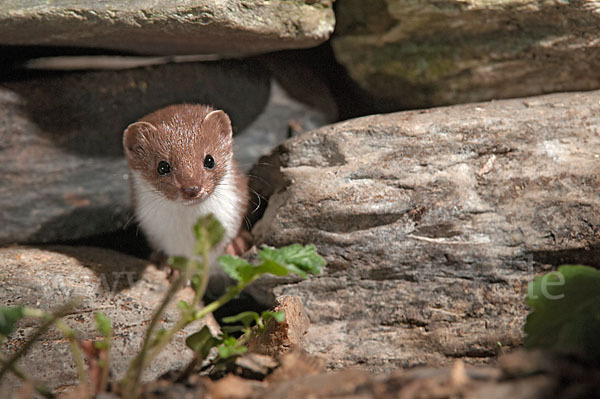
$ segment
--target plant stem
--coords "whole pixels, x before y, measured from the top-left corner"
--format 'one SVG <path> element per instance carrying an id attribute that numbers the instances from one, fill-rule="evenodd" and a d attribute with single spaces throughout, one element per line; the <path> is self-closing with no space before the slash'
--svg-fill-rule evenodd
<path id="1" fill-rule="evenodd" d="M 83 386 L 85 391 L 88 395 L 90 394 L 88 377 L 83 357 L 79 343 L 76 338 L 75 333 L 63 320 L 57 319 L 55 322 L 56 327 L 58 328 L 69 342 L 73 358 L 76 365 L 78 375 L 80 382 Z"/>
<path id="2" fill-rule="evenodd" d="M 192 304 L 193 306 L 191 310 L 184 311 L 178 321 L 161 337 L 161 341 L 156 343 L 147 358 L 148 364 L 158 355 L 171 340 L 176 333 L 187 326 L 190 323 L 203 317 L 195 317 L 196 312 L 195 312 L 194 308 L 200 301 L 204 294 L 207 285 L 209 268 L 207 266 L 206 260 L 208 259 L 207 255 L 208 249 L 205 247 L 203 257 L 204 261 L 200 284 L 198 288 L 195 292 L 194 298 Z M 186 272 L 190 271 L 191 267 L 188 265 L 186 268 Z"/>
<path id="3" fill-rule="evenodd" d="M 123 381 L 124 387 L 124 397 L 129 398 L 133 398 L 137 397 L 137 390 L 143 369 L 146 363 L 146 355 L 151 342 L 152 334 L 159 320 L 167 307 L 174 297 L 176 293 L 183 285 L 187 278 L 187 273 L 181 273 L 171 285 L 163 300 L 151 320 L 144 339 L 141 351 L 139 353 L 133 360 L 130 365 Z"/>
<path id="4" fill-rule="evenodd" d="M 99 387 L 99 393 L 106 392 L 108 384 L 109 375 L 110 371 L 110 344 L 112 340 L 112 335 L 108 335 L 110 336 L 104 338 L 107 343 L 106 349 L 104 351 L 105 357 L 102 361 L 101 367 L 102 369 L 101 379 Z"/>
<path id="5" fill-rule="evenodd" d="M 249 281 L 244 283 L 239 283 L 235 286 L 230 288 L 227 292 L 217 299 L 193 314 L 188 314 L 191 312 L 186 312 L 171 329 L 168 330 L 166 334 L 163 335 L 161 341 L 154 346 L 147 357 L 149 362 L 155 358 L 171 340 L 178 331 L 184 328 L 190 323 L 203 318 L 216 310 L 232 299 L 238 296 L 241 291 L 248 285 L 258 278 L 258 276 L 256 276 Z M 199 290 L 198 290 L 196 297 L 201 290 Z"/>
<path id="6" fill-rule="evenodd" d="M 239 282 L 236 286 L 231 287 L 228 291 L 219 298 L 206 306 L 196 313 L 195 319 L 200 319 L 204 317 L 208 314 L 213 312 L 222 306 L 226 303 L 238 296 L 243 289 L 258 278 L 258 276 L 254 276 L 251 280 L 243 283 Z"/>
<path id="7" fill-rule="evenodd" d="M 200 231 L 195 231 L 197 239 L 197 246 L 195 252 L 198 258 L 203 259 L 201 263 L 193 259 L 187 259 L 180 275 L 171 285 L 159 308 L 151 320 L 140 352 L 131 363 L 124 378 L 121 382 L 123 389 L 124 397 L 133 398 L 137 396 L 137 390 L 143 369 L 152 362 L 172 339 L 175 334 L 193 321 L 200 318 L 195 308 L 203 297 L 208 282 L 209 270 L 208 260 L 212 245 L 206 228 L 203 232 L 199 226 Z M 153 332 L 160 318 L 178 290 L 199 271 L 200 282 L 196 288 L 192 306 L 183 310 L 179 320 L 167 331 L 151 341 Z M 208 313 L 207 311 L 202 317 Z"/>

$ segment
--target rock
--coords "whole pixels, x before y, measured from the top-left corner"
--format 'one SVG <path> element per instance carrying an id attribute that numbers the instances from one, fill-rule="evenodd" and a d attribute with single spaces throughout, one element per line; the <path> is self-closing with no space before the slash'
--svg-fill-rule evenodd
<path id="1" fill-rule="evenodd" d="M 269 74 L 260 64 L 250 61 L 230 62 L 171 64 L 129 70 L 85 72 L 64 74 L 46 73 L 0 83 L 0 161 L 4 166 L 3 177 L 0 181 L 0 220 L 3 227 L 0 233 L 0 245 L 11 243 L 43 243 L 77 239 L 119 230 L 131 219 L 128 172 L 121 145 L 122 133 L 125 127 L 145 114 L 169 104 L 187 102 L 209 103 L 229 113 L 237 132 L 249 125 L 263 109 L 269 97 Z"/>
<path id="2" fill-rule="evenodd" d="M 27 45 L 93 47 L 147 54 L 183 54 L 214 53 L 230 55 L 265 52 L 291 48 L 301 48 L 314 46 L 328 39 L 334 28 L 334 16 L 330 0 L 299 1 L 272 0 L 267 2 L 206 0 L 192 3 L 117 0 L 102 4 L 92 0 L 80 0 L 59 4 L 36 0 L 7 0 L 0 7 L 0 45 Z"/>
<path id="3" fill-rule="evenodd" d="M 165 273 L 157 270 L 144 261 L 109 250 L 87 247 L 54 246 L 42 249 L 22 247 L 0 249 L 0 281 L 3 288 L 0 292 L 0 306 L 24 305 L 50 311 L 76 297 L 82 298 L 82 304 L 63 319 L 77 332 L 80 339 L 99 339 L 99 333 L 95 330 L 94 312 L 101 312 L 107 315 L 112 322 L 113 330 L 111 357 L 111 370 L 115 379 L 123 377 L 131 359 L 136 355 L 141 347 L 147 326 L 169 286 Z M 18 365 L 27 375 L 45 382 L 52 389 L 72 385 L 77 382 L 77 376 L 68 343 L 57 330 L 51 328 L 29 351 Z M 202 328 L 202 324 L 196 322 L 177 335 L 173 342 L 157 357 L 143 375 L 146 380 L 155 378 L 170 370 L 183 368 L 193 355 L 185 346 L 185 336 Z M 23 319 L 18 328 L 8 339 L 1 350 L 9 355 L 19 348 L 39 323 L 35 320 Z M 177 300 L 192 301 L 193 291 L 189 287 L 178 293 L 176 298 L 167 309 L 164 318 L 159 324 L 159 328 L 169 328 L 178 318 L 180 313 L 177 307 Z M 205 320 L 216 334 L 218 327 L 214 319 L 209 318 Z M 2 383 L 3 388 L 10 389 L 11 384 Z"/>
<path id="4" fill-rule="evenodd" d="M 600 175 L 600 91 L 591 92 L 554 95 L 371 116 L 332 125 L 290 139 L 251 172 L 256 176 L 254 189 L 269 200 L 265 213 L 252 231 L 257 242 L 276 246 L 313 242 L 329 262 L 323 275 L 302 281 L 263 279 L 265 286 L 271 284 L 275 295 L 298 295 L 312 320 L 303 348 L 313 355 L 327 353 L 327 367 L 336 369 L 356 364 L 376 372 L 419 365 L 444 365 L 459 357 L 472 364 L 496 357 L 500 344 L 506 349 L 522 343 L 526 285 L 536 274 L 563 263 L 599 265 L 600 219 Z"/>
<path id="5" fill-rule="evenodd" d="M 600 13 L 595 2 L 512 0 L 487 1 L 465 0 L 436 1 L 378 0 L 366 3 L 361 0 L 346 0 L 336 5 L 336 32 L 331 42 L 337 58 L 360 85 L 378 99 L 378 109 L 388 112 L 394 110 L 479 101 L 500 98 L 521 97 L 560 91 L 588 90 L 600 88 L 600 77 L 596 72 L 600 67 L 600 49 L 596 43 L 596 33 L 600 18 Z"/>
<path id="6" fill-rule="evenodd" d="M 273 309 L 274 312 L 285 312 L 285 318 L 283 322 L 279 324 L 276 320 L 271 319 L 262 333 L 252 335 L 247 344 L 249 351 L 274 357 L 278 357 L 286 353 L 295 348 L 297 349 L 302 347 L 303 339 L 310 325 L 310 321 L 302 304 L 299 298 L 294 296 L 284 296 L 276 299 L 276 303 Z"/>

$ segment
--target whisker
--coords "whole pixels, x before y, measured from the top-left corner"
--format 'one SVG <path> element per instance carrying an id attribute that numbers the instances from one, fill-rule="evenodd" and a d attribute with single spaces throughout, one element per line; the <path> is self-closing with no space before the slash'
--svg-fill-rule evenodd
<path id="1" fill-rule="evenodd" d="M 135 217 L 135 212 L 133 212 L 128 218 L 122 229 L 125 230 L 128 226 L 133 220 Z"/>
<path id="2" fill-rule="evenodd" d="M 251 212 L 252 213 L 254 213 L 260 209 L 261 205 L 261 200 L 263 197 L 255 190 L 249 187 L 248 188 L 250 192 L 251 190 L 251 194 L 254 194 L 258 200 L 258 202 L 256 206 Z"/>
<path id="3" fill-rule="evenodd" d="M 248 174 L 247 177 L 250 179 L 248 180 L 253 179 L 259 181 L 262 183 L 264 183 L 267 187 L 271 188 L 272 186 L 271 182 L 268 181 L 256 175 L 252 175 Z"/>

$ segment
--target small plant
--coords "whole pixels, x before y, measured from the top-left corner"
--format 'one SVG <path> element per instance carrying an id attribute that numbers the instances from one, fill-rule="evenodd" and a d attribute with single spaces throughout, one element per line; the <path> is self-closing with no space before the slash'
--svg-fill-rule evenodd
<path id="1" fill-rule="evenodd" d="M 268 273 L 278 276 L 295 274 L 305 279 L 308 274 L 318 274 L 326 262 L 318 255 L 313 245 L 304 246 L 297 244 L 278 249 L 265 246 L 258 253 L 261 264 L 254 265 L 239 257 L 228 255 L 219 258 L 219 263 L 226 273 L 238 282 L 232 286 L 218 299 L 203 307 L 200 302 L 206 290 L 209 268 L 209 253 L 214 246 L 221 241 L 225 230 L 212 215 L 199 219 L 194 228 L 196 239 L 195 258 L 173 257 L 168 260 L 171 266 L 179 271 L 178 277 L 171 284 L 163 300 L 150 321 L 140 352 L 132 361 L 119 387 L 122 397 L 133 398 L 138 397 L 142 372 L 172 340 L 176 333 L 191 323 L 213 312 L 240 294 L 242 290 L 261 276 Z M 42 324 L 27 343 L 8 359 L 0 356 L 0 381 L 8 370 L 26 382 L 32 383 L 38 392 L 46 397 L 53 397 L 52 393 L 42 384 L 30 381 L 26 375 L 15 366 L 16 362 L 52 324 L 61 330 L 69 342 L 78 371 L 80 382 L 91 396 L 80 343 L 74 333 L 61 319 L 75 304 L 69 306 L 51 314 L 35 309 L 20 307 L 0 308 L 0 344 L 16 328 L 16 324 L 22 317 L 33 316 L 43 320 Z M 220 359 L 227 359 L 244 353 L 247 349 L 244 345 L 251 334 L 253 322 L 261 331 L 272 318 L 281 322 L 285 316 L 282 312 L 266 312 L 259 314 L 247 311 L 223 320 L 230 323 L 241 322 L 241 326 L 226 327 L 220 337 L 214 337 L 206 326 L 186 340 L 187 345 L 195 352 L 194 364 L 205 359 L 211 349 L 216 346 Z M 105 391 L 108 384 L 109 372 L 109 354 L 112 337 L 111 321 L 104 315 L 99 313 L 95 315 L 96 327 L 103 338 L 95 343 L 95 347 L 100 353 L 99 365 L 100 378 L 95 392 Z M 169 329 L 157 329 L 158 325 L 167 307 L 173 300 L 177 291 L 189 280 L 195 293 L 192 302 L 179 301 L 180 317 Z M 240 331 L 244 334 L 237 339 L 228 334 L 234 331 Z"/>
<path id="2" fill-rule="evenodd" d="M 529 286 L 527 303 L 534 310 L 528 315 L 524 329 L 526 333 L 525 346 L 577 352 L 597 359 L 600 358 L 600 346 L 597 341 L 600 334 L 600 271 L 590 267 L 565 265 L 558 268 L 558 270 L 536 278 Z"/>
<path id="3" fill-rule="evenodd" d="M 284 321 L 285 317 L 285 312 L 263 311 L 260 315 L 256 312 L 247 311 L 237 315 L 223 318 L 223 322 L 228 323 L 243 323 L 240 325 L 227 325 L 222 327 L 222 334 L 218 337 L 214 337 L 206 326 L 200 331 L 189 336 L 186 341 L 187 346 L 191 348 L 196 354 L 195 363 L 201 362 L 208 354 L 213 347 L 217 347 L 217 352 L 220 359 L 225 360 L 244 354 L 247 350 L 246 343 L 253 333 L 260 333 L 264 331 L 270 320 L 274 320 L 280 323 Z M 229 335 L 236 332 L 243 332 L 242 336 L 238 338 Z M 253 326 L 257 327 L 253 331 Z"/>
<path id="4" fill-rule="evenodd" d="M 132 362 L 121 385 L 125 397 L 136 397 L 142 370 L 150 363 L 171 340 L 175 334 L 189 324 L 208 315 L 239 295 L 242 290 L 261 276 L 268 273 L 279 276 L 283 276 L 293 273 L 305 278 L 308 273 L 318 274 L 326 262 L 316 252 L 314 245 L 304 246 L 297 244 L 279 249 L 263 246 L 258 255 L 262 263 L 256 266 L 239 257 L 228 255 L 219 257 L 219 263 L 226 273 L 237 281 L 236 285 L 229 287 L 224 295 L 202 308 L 199 303 L 205 293 L 209 269 L 208 262 L 210 250 L 221 241 L 224 231 L 219 222 L 212 215 L 199 220 L 194 229 L 197 238 L 196 251 L 197 258 L 174 257 L 170 259 L 171 265 L 181 271 L 180 276 L 172 284 L 166 296 L 150 323 L 141 352 Z M 242 354 L 245 350 L 242 342 L 226 335 L 219 338 L 211 337 L 209 329 L 205 328 L 199 332 L 199 336 L 187 340 L 188 344 L 196 353 L 196 361 L 203 359 L 212 346 L 219 345 L 219 354 L 224 357 Z M 191 283 L 196 295 L 191 303 L 181 301 L 177 304 L 181 312 L 180 319 L 168 330 L 162 330 L 152 335 L 158 321 L 178 290 L 188 279 Z"/>

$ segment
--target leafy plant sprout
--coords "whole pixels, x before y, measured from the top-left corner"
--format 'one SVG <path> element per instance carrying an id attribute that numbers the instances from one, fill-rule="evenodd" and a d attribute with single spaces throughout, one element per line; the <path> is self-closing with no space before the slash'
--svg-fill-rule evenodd
<path id="1" fill-rule="evenodd" d="M 213 216 L 209 215 L 199 219 L 194 228 L 196 239 L 195 256 L 192 260 L 184 257 L 170 257 L 169 264 L 181 272 L 172 283 L 149 323 L 140 352 L 132 359 L 123 379 L 119 382 L 118 389 L 122 397 L 134 398 L 139 395 L 142 372 L 172 340 L 176 333 L 191 323 L 208 315 L 239 295 L 243 289 L 264 274 L 283 276 L 295 274 L 305 279 L 310 274 L 319 274 L 325 264 L 324 259 L 318 255 L 314 246 L 295 244 L 278 249 L 264 246 L 258 251 L 259 265 L 254 265 L 239 257 L 230 255 L 221 256 L 218 260 L 219 264 L 229 276 L 238 281 L 219 298 L 203 307 L 200 302 L 205 293 L 209 272 L 209 254 L 212 248 L 221 241 L 225 230 Z M 17 361 L 45 331 L 53 325 L 61 331 L 70 344 L 79 379 L 88 395 L 92 396 L 83 359 L 81 346 L 76 334 L 61 318 L 77 305 L 71 303 L 53 313 L 19 306 L 0 308 L 0 344 L 15 330 L 18 321 L 24 317 L 36 317 L 42 319 L 42 323 L 23 347 L 9 358 L 0 355 L 0 381 L 7 372 L 11 372 L 23 381 L 31 383 L 42 396 L 50 398 L 54 396 L 44 384 L 33 381 L 15 366 Z M 196 353 L 193 362 L 202 361 L 213 347 L 217 347 L 218 356 L 223 360 L 243 354 L 247 349 L 244 345 L 253 330 L 252 325 L 261 332 L 271 320 L 282 322 L 285 316 L 282 312 L 264 311 L 260 315 L 254 312 L 245 312 L 223 319 L 228 323 L 241 323 L 241 326 L 226 326 L 218 337 L 213 336 L 206 326 L 186 339 L 186 344 Z M 113 333 L 111 323 L 105 315 L 98 312 L 95 316 L 96 326 L 103 338 L 95 343 L 96 349 L 104 352 L 105 356 L 99 363 L 101 375 L 97 393 L 105 391 L 108 385 L 109 371 L 109 354 Z M 178 303 L 180 318 L 168 329 L 157 329 L 167 307 L 174 299 L 177 291 L 190 281 L 195 294 L 191 302 L 182 301 Z M 234 330 L 244 333 L 239 339 L 228 335 Z"/>

